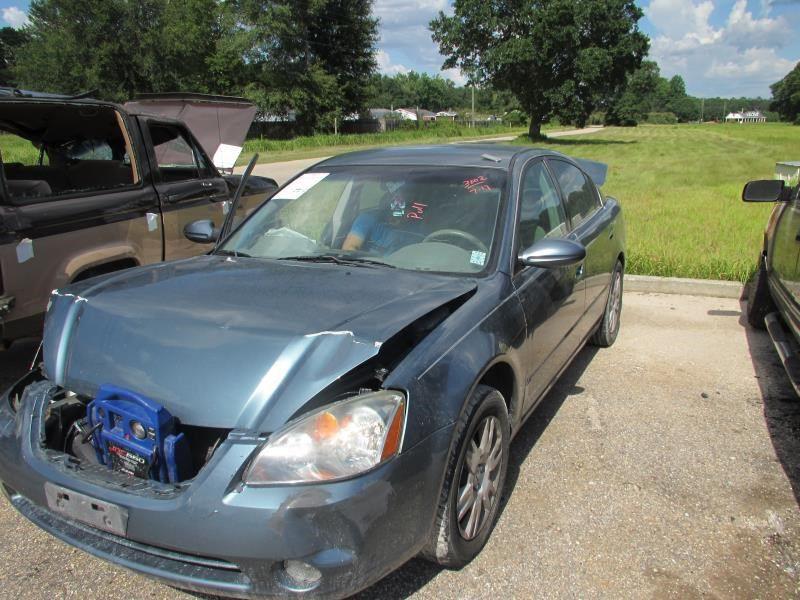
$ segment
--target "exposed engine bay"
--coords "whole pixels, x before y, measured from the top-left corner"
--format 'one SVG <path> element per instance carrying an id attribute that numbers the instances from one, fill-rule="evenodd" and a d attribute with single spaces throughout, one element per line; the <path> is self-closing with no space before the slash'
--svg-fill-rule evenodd
<path id="1" fill-rule="evenodd" d="M 193 478 L 208 461 L 228 434 L 228 430 L 186 426 L 155 401 L 132 392 L 111 386 L 102 386 L 94 398 L 86 398 L 69 391 L 59 389 L 53 396 L 45 412 L 44 429 L 44 445 L 49 449 L 66 453 L 86 464 L 104 465 L 113 471 L 133 477 L 168 483 L 178 483 Z"/>

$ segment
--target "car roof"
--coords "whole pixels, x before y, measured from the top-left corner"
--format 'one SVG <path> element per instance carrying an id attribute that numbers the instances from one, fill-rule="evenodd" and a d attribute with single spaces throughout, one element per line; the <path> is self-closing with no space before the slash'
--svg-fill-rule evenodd
<path id="1" fill-rule="evenodd" d="M 526 146 L 462 143 L 455 144 L 424 146 L 406 146 L 386 147 L 342 154 L 320 162 L 315 167 L 351 166 L 360 165 L 442 165 L 472 167 L 488 167 L 509 170 L 514 160 L 522 156 L 529 157 L 542 155 L 565 156 L 550 150 Z"/>

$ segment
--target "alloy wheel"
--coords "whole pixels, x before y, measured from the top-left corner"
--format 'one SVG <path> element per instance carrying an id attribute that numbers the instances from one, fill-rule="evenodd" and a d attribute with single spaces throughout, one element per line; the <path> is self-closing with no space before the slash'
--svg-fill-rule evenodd
<path id="1" fill-rule="evenodd" d="M 499 499 L 498 486 L 501 474 L 503 444 L 500 421 L 497 417 L 491 415 L 484 418 L 479 424 L 469 442 L 469 446 L 465 455 L 460 480 L 457 507 L 457 518 L 460 535 L 466 540 L 473 540 L 490 519 L 495 505 Z"/>

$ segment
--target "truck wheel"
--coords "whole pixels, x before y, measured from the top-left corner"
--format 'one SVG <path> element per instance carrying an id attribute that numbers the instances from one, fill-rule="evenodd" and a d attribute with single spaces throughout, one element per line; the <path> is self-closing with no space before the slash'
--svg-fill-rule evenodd
<path id="1" fill-rule="evenodd" d="M 471 396 L 454 433 L 459 442 L 449 458 L 436 518 L 429 542 L 422 552 L 423 557 L 446 567 L 459 568 L 470 562 L 480 551 L 487 541 L 497 519 L 508 465 L 510 433 L 506 403 L 502 395 L 495 388 L 479 385 Z"/>
<path id="2" fill-rule="evenodd" d="M 590 340 L 591 345 L 602 347 L 610 347 L 616 340 L 619 330 L 622 306 L 623 284 L 623 266 L 621 262 L 617 260 L 612 276 L 608 299 L 603 318 Z"/>
<path id="3" fill-rule="evenodd" d="M 755 329 L 763 330 L 766 328 L 764 320 L 767 314 L 776 310 L 769 291 L 768 281 L 768 277 L 765 265 L 765 258 L 762 254 L 759 258 L 759 266 L 753 278 L 750 282 L 748 294 L 747 315 L 748 323 Z"/>

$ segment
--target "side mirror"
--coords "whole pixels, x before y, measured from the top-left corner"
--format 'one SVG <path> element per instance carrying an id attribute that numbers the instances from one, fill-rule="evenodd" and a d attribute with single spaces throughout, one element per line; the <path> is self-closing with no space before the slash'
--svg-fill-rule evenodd
<path id="1" fill-rule="evenodd" d="M 788 201 L 791 188 L 786 188 L 784 180 L 755 180 L 747 183 L 743 189 L 742 198 L 743 202 L 767 202 Z"/>
<path id="2" fill-rule="evenodd" d="M 542 239 L 518 255 L 518 259 L 523 265 L 544 268 L 562 267 L 575 265 L 583 261 L 586 256 L 586 248 L 580 243 L 565 239 Z"/>
<path id="3" fill-rule="evenodd" d="M 184 228 L 184 236 L 191 241 L 196 243 L 207 244 L 216 242 L 219 235 L 219 230 L 215 229 L 213 221 L 209 220 L 199 220 L 187 224 Z"/>

